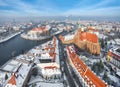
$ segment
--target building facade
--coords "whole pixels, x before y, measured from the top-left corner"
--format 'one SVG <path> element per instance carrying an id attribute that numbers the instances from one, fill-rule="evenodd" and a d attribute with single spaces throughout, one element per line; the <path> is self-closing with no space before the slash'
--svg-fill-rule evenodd
<path id="1" fill-rule="evenodd" d="M 115 47 L 115 48 L 110 49 L 108 52 L 107 57 L 108 62 L 109 61 L 118 68 L 120 69 L 120 48 Z"/>
<path id="2" fill-rule="evenodd" d="M 65 37 L 62 37 L 60 34 L 59 38 L 61 39 L 62 43 L 67 44 L 68 44 L 72 43 L 76 45 L 80 48 L 89 52 L 92 54 L 99 55 L 100 53 L 100 46 L 99 41 L 97 35 L 89 32 L 85 32 L 82 30 L 80 29 L 82 28 L 79 28 L 76 34 L 75 34 L 73 39 L 65 40 Z"/>

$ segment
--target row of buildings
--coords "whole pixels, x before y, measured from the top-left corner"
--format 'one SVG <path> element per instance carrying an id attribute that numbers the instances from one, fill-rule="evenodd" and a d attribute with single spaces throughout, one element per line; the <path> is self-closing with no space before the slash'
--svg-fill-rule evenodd
<path id="1" fill-rule="evenodd" d="M 61 80 L 62 79 L 61 75 L 62 75 L 60 68 L 59 53 L 58 45 L 58 41 L 56 37 L 52 37 L 54 38 L 50 41 L 49 41 L 46 43 L 36 47 L 33 49 L 29 51 L 29 54 L 34 56 L 35 57 L 34 64 L 37 65 L 33 67 L 37 67 L 38 71 L 37 77 L 34 79 L 32 79 L 32 77 L 34 77 L 35 76 L 31 76 L 31 78 L 29 82 L 28 84 L 36 84 L 36 86 L 40 86 L 44 87 L 43 86 L 47 87 L 51 86 L 52 87 L 63 87 L 63 84 Z M 35 79 L 40 79 L 37 81 L 41 81 L 38 83 L 37 82 Z M 30 87 L 33 85 L 27 85 Z M 35 83 L 32 83 L 33 82 Z"/>
<path id="2" fill-rule="evenodd" d="M 110 87 L 106 84 L 108 83 L 106 83 L 102 80 L 100 80 L 102 79 L 98 77 L 95 73 L 91 71 L 87 65 L 81 60 L 77 54 L 76 55 L 75 49 L 73 45 L 69 46 L 66 47 L 68 57 L 68 61 L 69 63 L 72 67 L 74 71 L 77 76 L 78 78 L 79 76 L 79 80 L 83 87 Z"/>
<path id="3" fill-rule="evenodd" d="M 120 72 L 120 47 L 118 46 L 116 46 L 112 48 L 108 51 L 107 56 L 107 60 L 112 63 L 115 67 L 113 67 L 116 73 L 119 72 Z M 118 71 L 117 69 L 118 67 Z"/>

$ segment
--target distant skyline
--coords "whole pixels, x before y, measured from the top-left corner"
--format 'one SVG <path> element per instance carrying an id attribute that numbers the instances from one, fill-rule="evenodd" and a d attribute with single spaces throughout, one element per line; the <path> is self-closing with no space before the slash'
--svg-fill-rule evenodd
<path id="1" fill-rule="evenodd" d="M 66 16 L 71 15 L 88 16 L 120 16 L 120 0 L 0 0 L 0 17 L 13 17 L 30 16 Z"/>

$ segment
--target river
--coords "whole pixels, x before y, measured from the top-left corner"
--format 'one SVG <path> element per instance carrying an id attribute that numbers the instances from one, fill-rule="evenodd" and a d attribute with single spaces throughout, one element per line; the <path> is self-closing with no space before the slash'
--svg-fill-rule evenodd
<path id="1" fill-rule="evenodd" d="M 26 40 L 20 37 L 22 36 L 18 35 L 13 38 L 5 42 L 0 44 L 0 67 L 2 65 L 10 59 L 14 57 L 12 56 L 17 56 L 24 53 L 25 52 L 26 52 L 31 49 L 35 46 L 39 45 L 48 41 L 49 39 L 44 40 L 40 41 L 34 41 Z"/>

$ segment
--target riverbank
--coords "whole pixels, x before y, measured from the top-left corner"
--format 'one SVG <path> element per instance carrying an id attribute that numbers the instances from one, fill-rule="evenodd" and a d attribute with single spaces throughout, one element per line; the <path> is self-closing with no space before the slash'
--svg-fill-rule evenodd
<path id="1" fill-rule="evenodd" d="M 22 32 L 17 32 L 17 33 L 10 35 L 5 38 L 0 40 L 0 43 L 2 43 L 11 39 L 17 35 L 18 35 Z"/>

